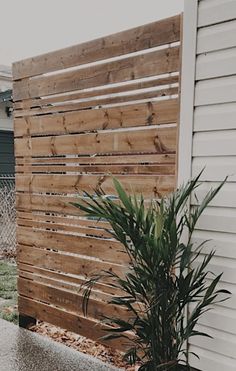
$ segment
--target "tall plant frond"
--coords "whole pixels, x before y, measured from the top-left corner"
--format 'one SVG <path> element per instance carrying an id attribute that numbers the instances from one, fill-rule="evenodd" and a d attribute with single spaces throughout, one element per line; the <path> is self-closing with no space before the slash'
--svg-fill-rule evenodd
<path id="1" fill-rule="evenodd" d="M 110 340 L 120 338 L 131 339 L 131 344 L 126 354 L 126 360 L 131 364 L 140 363 L 139 371 L 170 371 L 189 370 L 188 356 L 190 350 L 185 345 L 192 336 L 210 336 L 200 331 L 196 327 L 201 317 L 216 304 L 229 298 L 230 293 L 226 290 L 218 290 L 217 287 L 222 275 L 213 276 L 208 267 L 216 252 L 212 251 L 206 254 L 204 250 L 205 241 L 198 244 L 191 241 L 192 234 L 200 217 L 206 208 L 222 188 L 226 180 L 216 188 L 209 191 L 200 203 L 188 212 L 188 208 L 191 196 L 200 185 L 201 172 L 198 176 L 170 195 L 159 200 L 146 201 L 143 196 L 128 194 L 117 179 L 113 179 L 116 197 L 106 196 L 102 189 L 96 189 L 93 194 L 85 193 L 74 205 L 83 211 L 86 216 L 109 222 L 107 230 L 111 236 L 121 243 L 129 257 L 130 262 L 125 275 L 121 277 L 110 270 L 101 272 L 89 278 L 82 288 L 83 292 L 83 311 L 86 316 L 88 312 L 89 299 L 93 289 L 99 280 L 113 287 L 115 294 L 107 303 L 126 309 L 127 318 L 104 317 L 103 322 L 107 324 L 105 339 Z M 187 229 L 189 236 L 186 242 L 183 237 Z M 187 307 L 191 312 L 186 317 Z"/>

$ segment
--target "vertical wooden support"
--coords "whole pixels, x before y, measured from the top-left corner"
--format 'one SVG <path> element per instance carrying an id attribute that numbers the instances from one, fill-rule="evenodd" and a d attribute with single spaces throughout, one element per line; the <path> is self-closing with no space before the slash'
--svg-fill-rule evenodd
<path id="1" fill-rule="evenodd" d="M 19 326 L 23 328 L 29 328 L 31 326 L 35 325 L 37 320 L 35 318 L 21 314 L 19 314 Z"/>

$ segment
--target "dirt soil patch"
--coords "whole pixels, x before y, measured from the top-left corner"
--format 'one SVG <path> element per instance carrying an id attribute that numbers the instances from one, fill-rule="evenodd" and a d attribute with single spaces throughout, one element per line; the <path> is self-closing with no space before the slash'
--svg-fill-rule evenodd
<path id="1" fill-rule="evenodd" d="M 128 371 L 134 371 L 138 370 L 138 367 L 134 367 L 128 366 L 123 362 L 121 353 L 110 348 L 88 339 L 69 331 L 67 331 L 47 323 L 43 322 L 40 322 L 35 326 L 30 327 L 30 330 L 51 338 L 56 341 L 62 343 L 83 353 L 88 354 L 97 358 L 104 362 L 109 363 L 117 367 L 122 368 Z"/>

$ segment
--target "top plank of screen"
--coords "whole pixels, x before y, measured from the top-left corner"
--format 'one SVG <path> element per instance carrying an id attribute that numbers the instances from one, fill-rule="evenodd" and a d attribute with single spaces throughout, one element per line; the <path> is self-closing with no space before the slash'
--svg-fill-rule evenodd
<path id="1" fill-rule="evenodd" d="M 31 58 L 20 61 L 13 64 L 13 79 L 17 80 L 64 69 L 119 56 L 155 47 L 179 41 L 180 39 L 180 14 L 166 19 L 114 34 L 77 45 Z"/>

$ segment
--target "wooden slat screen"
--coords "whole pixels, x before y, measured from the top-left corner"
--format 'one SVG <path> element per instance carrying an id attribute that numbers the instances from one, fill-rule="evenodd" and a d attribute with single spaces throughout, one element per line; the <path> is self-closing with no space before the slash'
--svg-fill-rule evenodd
<path id="1" fill-rule="evenodd" d="M 114 194 L 111 173 L 122 182 L 128 192 L 142 193 L 148 199 L 165 195 L 174 189 L 176 181 L 176 158 L 179 106 L 179 91 L 181 40 L 181 15 L 170 18 L 79 45 L 18 62 L 13 65 L 14 84 L 16 179 L 18 261 L 19 273 L 19 314 L 47 321 L 97 340 L 103 333 L 101 326 L 97 324 L 101 315 L 128 315 L 123 309 L 106 305 L 105 301 L 116 291 L 105 282 L 98 283 L 92 293 L 88 319 L 82 316 L 80 286 L 86 277 L 103 269 L 111 269 L 122 276 L 127 272 L 128 259 L 120 244 L 109 236 L 107 223 L 90 220 L 69 203 L 84 191 L 91 192 L 101 184 L 106 194 Z M 117 340 L 112 344 L 121 350 L 124 346 L 123 341 Z"/>

